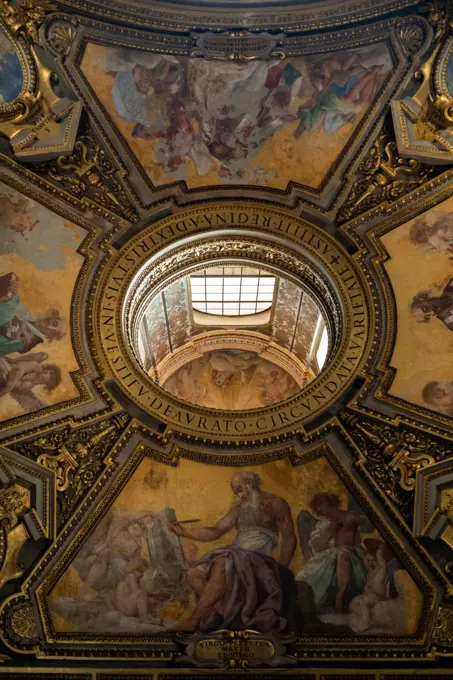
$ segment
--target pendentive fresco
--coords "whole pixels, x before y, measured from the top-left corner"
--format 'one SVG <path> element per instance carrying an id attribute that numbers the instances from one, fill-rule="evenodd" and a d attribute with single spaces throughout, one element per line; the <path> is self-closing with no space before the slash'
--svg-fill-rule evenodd
<path id="1" fill-rule="evenodd" d="M 0 188 L 0 206 L 3 227 L 2 232 L 0 282 L 0 419 L 4 420 L 62 402 L 79 394 L 71 378 L 71 372 L 78 369 L 71 342 L 70 318 L 72 294 L 83 260 L 77 251 L 86 233 L 80 228 L 3 184 Z"/>
<path id="2" fill-rule="evenodd" d="M 159 186 L 184 179 L 190 189 L 208 185 L 247 184 L 283 189 L 292 181 L 317 189 L 379 92 L 393 65 L 387 45 L 381 43 L 370 47 L 334 52 L 330 55 L 241 63 L 182 58 L 88 44 L 81 65 L 83 74 L 133 151 L 154 185 Z"/>

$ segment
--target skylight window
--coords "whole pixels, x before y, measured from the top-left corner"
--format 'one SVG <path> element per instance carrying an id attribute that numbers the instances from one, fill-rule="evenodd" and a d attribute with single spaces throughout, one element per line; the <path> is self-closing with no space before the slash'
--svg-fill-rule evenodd
<path id="1" fill-rule="evenodd" d="M 261 270 L 247 267 L 212 267 L 190 277 L 191 296 L 193 309 L 208 314 L 223 316 L 241 316 L 257 314 L 271 308 L 274 299 L 275 277 L 269 275 Z"/>

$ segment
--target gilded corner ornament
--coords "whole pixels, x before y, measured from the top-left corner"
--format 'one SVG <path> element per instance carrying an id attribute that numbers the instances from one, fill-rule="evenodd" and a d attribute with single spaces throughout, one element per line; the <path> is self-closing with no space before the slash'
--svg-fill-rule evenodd
<path id="1" fill-rule="evenodd" d="M 46 0 L 0 0 L 0 11 L 6 24 L 13 35 L 21 34 L 30 39 L 32 43 L 40 44 L 40 40 L 38 31 L 48 13 L 53 11 L 58 8 L 55 4 Z"/>
<path id="2" fill-rule="evenodd" d="M 453 604 L 450 602 L 442 602 L 438 610 L 433 636 L 433 642 L 438 645 L 441 651 L 449 653 L 449 655 L 453 655 Z"/>
<path id="3" fill-rule="evenodd" d="M 391 101 L 391 105 L 397 143 L 400 154 L 405 157 L 411 157 L 423 162 L 435 165 L 453 164 L 453 83 L 450 82 L 449 65 L 453 59 L 453 18 L 451 14 L 451 3 L 444 5 L 437 4 L 430 7 L 429 21 L 435 27 L 431 50 L 415 74 L 414 79 L 419 84 L 414 93 L 414 82 L 409 82 L 400 96 Z"/>
<path id="4" fill-rule="evenodd" d="M 18 559 L 19 553 L 29 536 L 25 526 L 20 519 L 30 508 L 30 495 L 24 487 L 16 483 L 10 485 L 0 490 L 0 589 L 7 581 L 19 577 L 23 572 L 23 566 L 19 564 Z"/>
<path id="5" fill-rule="evenodd" d="M 352 179 L 352 186 L 337 215 L 337 219 L 341 222 L 354 218 L 367 211 L 379 205 L 384 213 L 387 205 L 400 198 L 425 183 L 432 176 L 433 170 L 414 158 L 405 158 L 400 155 L 396 142 L 390 138 L 385 131 L 381 132 L 359 165 L 355 174 Z"/>
<path id="6" fill-rule="evenodd" d="M 73 150 L 69 156 L 61 155 L 55 160 L 41 165 L 36 168 L 40 174 L 66 190 L 79 201 L 84 208 L 92 209 L 103 216 L 115 221 L 114 214 L 124 221 L 135 222 L 139 219 L 136 210 L 132 207 L 131 202 L 118 176 L 120 172 L 113 161 L 91 133 L 79 135 L 75 142 Z"/>
<path id="7" fill-rule="evenodd" d="M 75 430 L 67 427 L 59 431 L 54 431 L 31 441 L 16 445 L 15 450 L 28 457 L 36 460 L 42 466 L 54 473 L 58 501 L 58 518 L 60 523 L 66 521 L 73 510 L 81 500 L 104 468 L 112 465 L 112 460 L 109 454 L 111 448 L 121 435 L 129 423 L 129 418 L 126 414 L 120 413 L 107 420 L 99 422 L 87 427 Z"/>
<path id="8" fill-rule="evenodd" d="M 364 466 L 389 498 L 400 507 L 401 511 L 407 516 L 411 514 L 418 472 L 451 455 L 450 448 L 447 443 L 436 445 L 427 435 L 409 429 L 400 425 L 396 427 L 390 424 L 361 418 L 349 413 L 344 415 L 342 419 L 352 439 L 357 441 L 363 460 L 359 465 Z"/>

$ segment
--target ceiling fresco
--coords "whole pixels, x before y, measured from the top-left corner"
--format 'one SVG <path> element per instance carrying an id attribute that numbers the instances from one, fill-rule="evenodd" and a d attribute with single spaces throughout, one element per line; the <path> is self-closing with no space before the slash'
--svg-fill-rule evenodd
<path id="1" fill-rule="evenodd" d="M 294 378 L 280 367 L 250 351 L 225 349 L 206 353 L 200 358 L 185 364 L 165 381 L 164 388 L 172 394 L 192 403 L 227 410 L 237 410 L 256 408 L 284 400 L 296 393 L 300 387 Z"/>
<path id="2" fill-rule="evenodd" d="M 0 304 L 1 404 L 0 417 L 2 421 L 80 396 L 71 374 L 79 369 L 71 341 L 70 317 L 72 297 L 84 258 L 77 252 L 86 234 L 84 230 L 3 184 L 0 188 L 0 202 L 3 219 L 0 280 Z"/>
<path id="3" fill-rule="evenodd" d="M 321 632 L 339 635 L 350 634 L 411 635 L 417 630 L 423 599 L 420 589 L 336 474 L 323 455 L 294 469 L 288 486 L 289 462 L 277 461 L 249 469 L 233 467 L 200 468 L 200 463 L 184 459 L 178 467 L 168 470 L 163 464 L 143 460 L 113 505 L 48 595 L 47 604 L 56 633 L 154 633 L 177 629 L 211 631 L 226 627 L 258 628 L 264 632 L 277 631 Z M 335 565 L 323 559 L 323 543 L 329 540 L 329 522 L 319 518 L 322 503 L 328 508 L 326 517 L 340 512 L 350 532 L 361 531 L 363 546 L 353 548 L 349 578 L 344 583 L 344 594 L 335 584 Z M 197 577 L 195 565 L 202 564 L 207 575 L 220 560 L 233 578 L 217 577 L 226 594 L 224 610 L 207 613 L 199 607 L 191 585 Z M 286 522 L 282 537 L 279 562 L 267 558 L 276 551 L 272 538 L 272 525 L 280 520 L 274 511 L 279 505 Z M 255 535 L 249 527 L 247 536 L 240 530 L 244 525 L 250 526 L 250 507 L 256 512 L 265 513 L 269 531 L 266 535 Z M 234 543 L 257 553 L 237 569 L 231 547 L 230 531 L 238 531 Z M 238 506 L 231 497 L 251 482 L 253 494 Z M 294 577 L 294 591 L 280 587 L 289 564 Z M 266 579 L 266 588 L 249 593 L 245 584 L 255 580 L 258 571 L 260 581 Z M 127 567 L 125 556 L 138 562 L 126 582 L 120 571 Z M 138 563 L 142 537 L 147 535 L 150 554 Z M 107 561 L 104 556 L 110 539 L 115 542 L 112 555 Z M 208 535 L 208 526 L 219 526 L 215 536 Z M 176 519 L 183 518 L 187 525 L 175 525 Z M 310 551 L 309 544 L 317 541 L 318 548 Z M 210 490 L 214 483 L 217 491 L 214 495 Z M 254 599 L 258 601 L 258 607 L 251 607 Z M 147 597 L 151 607 L 144 607 Z M 185 572 L 189 569 L 189 586 Z M 340 599 L 349 606 L 338 605 Z"/>
<path id="4" fill-rule="evenodd" d="M 448 415 L 452 415 L 453 393 L 451 396 L 452 368 L 451 358 L 453 349 L 451 334 L 452 322 L 452 268 L 451 249 L 453 230 L 453 202 L 448 200 L 384 236 L 382 241 L 390 256 L 386 267 L 396 299 L 398 322 L 398 335 L 392 358 L 392 365 L 396 370 L 396 376 L 391 388 L 391 393 L 411 402 Z"/>
<path id="5" fill-rule="evenodd" d="M 225 675 L 324 680 L 452 677 L 453 637 L 453 19 L 449 2 L 314 0 L 298 3 L 252 0 L 154 2 L 7 0 L 0 10 L 0 678 L 184 680 Z"/>
<path id="6" fill-rule="evenodd" d="M 393 66 L 391 55 L 385 43 L 349 51 L 340 51 L 317 57 L 235 63 L 175 58 L 129 50 L 109 48 L 88 43 L 81 64 L 82 73 L 124 137 L 155 187 L 181 180 L 191 189 L 209 185 L 236 184 L 260 185 L 285 190 L 291 181 L 316 189 L 323 181 L 366 113 L 376 99 Z"/>

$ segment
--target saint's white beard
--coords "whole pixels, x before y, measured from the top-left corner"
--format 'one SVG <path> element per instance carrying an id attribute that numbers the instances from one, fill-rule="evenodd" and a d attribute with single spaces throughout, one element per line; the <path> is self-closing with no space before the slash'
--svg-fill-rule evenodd
<path id="1" fill-rule="evenodd" d="M 241 515 L 246 518 L 247 524 L 251 525 L 255 524 L 260 527 L 261 523 L 261 504 L 260 491 L 256 489 L 252 489 L 248 498 L 241 501 L 239 505 L 240 507 L 239 511 Z"/>

